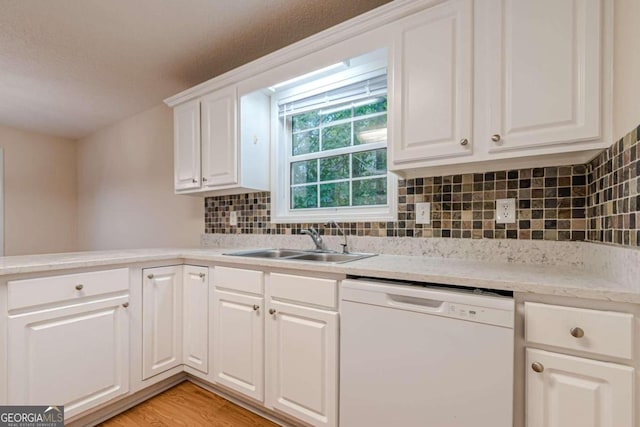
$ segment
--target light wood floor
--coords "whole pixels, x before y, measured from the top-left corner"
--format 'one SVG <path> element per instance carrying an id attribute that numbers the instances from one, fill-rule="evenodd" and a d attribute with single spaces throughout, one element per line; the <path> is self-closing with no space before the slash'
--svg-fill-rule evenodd
<path id="1" fill-rule="evenodd" d="M 100 425 L 107 427 L 134 426 L 152 426 L 156 427 L 165 426 L 169 427 L 180 426 L 221 426 L 232 427 L 255 426 L 275 426 L 277 425 L 189 382 L 184 382 L 142 403 Z"/>

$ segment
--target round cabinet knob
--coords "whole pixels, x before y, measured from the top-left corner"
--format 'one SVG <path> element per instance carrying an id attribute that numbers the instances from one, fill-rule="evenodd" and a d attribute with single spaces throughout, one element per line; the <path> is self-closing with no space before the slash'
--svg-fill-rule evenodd
<path id="1" fill-rule="evenodd" d="M 276 310 L 274 309 L 269 309 L 269 314 L 273 315 L 276 314 Z"/>
<path id="2" fill-rule="evenodd" d="M 573 337 L 578 338 L 582 338 L 584 335 L 584 330 L 579 327 L 575 327 L 570 329 L 570 333 Z"/>
<path id="3" fill-rule="evenodd" d="M 127 302 L 126 302 L 122 304 L 122 307 L 127 308 L 129 307 L 129 303 Z"/>
<path id="4" fill-rule="evenodd" d="M 152 279 L 154 278 L 154 275 L 152 274 L 150 274 L 146 277 L 151 280 Z"/>
<path id="5" fill-rule="evenodd" d="M 253 309 L 254 311 L 258 311 L 260 307 L 258 306 L 260 305 L 253 305 Z"/>
<path id="6" fill-rule="evenodd" d="M 467 146 L 469 143 L 468 139 L 465 138 L 460 140 L 460 145 L 465 146 Z"/>
<path id="7" fill-rule="evenodd" d="M 501 141 L 501 135 L 497 134 L 493 134 L 495 135 L 492 135 L 491 140 L 496 143 Z"/>
<path id="8" fill-rule="evenodd" d="M 206 182 L 207 180 L 206 176 L 205 178 L 204 176 L 202 179 L 203 182 Z"/>
<path id="9" fill-rule="evenodd" d="M 541 373 L 544 371 L 544 367 L 541 363 L 537 362 L 533 362 L 531 366 L 532 370 L 537 373 Z"/>
<path id="10" fill-rule="evenodd" d="M 204 273 L 200 273 L 199 276 L 202 280 L 203 279 L 206 277 L 206 274 Z"/>
<path id="11" fill-rule="evenodd" d="M 83 284 L 79 284 L 75 286 L 75 289 L 79 291 L 81 291 L 83 288 L 84 287 Z"/>
<path id="12" fill-rule="evenodd" d="M 194 178 L 193 180 L 192 178 L 192 183 L 198 183 L 198 180 Z"/>

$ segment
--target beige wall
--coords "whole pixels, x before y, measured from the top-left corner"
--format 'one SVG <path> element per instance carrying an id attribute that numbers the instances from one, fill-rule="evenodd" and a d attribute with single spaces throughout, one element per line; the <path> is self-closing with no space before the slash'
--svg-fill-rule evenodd
<path id="1" fill-rule="evenodd" d="M 160 105 L 102 130 L 78 142 L 78 225 L 79 245 L 82 250 L 179 246 L 199 246 L 199 238 L 204 229 L 204 198 L 173 195 L 173 122 L 172 111 L 164 105 Z"/>
<path id="2" fill-rule="evenodd" d="M 614 4 L 615 10 L 614 66 L 614 140 L 618 140 L 640 124 L 640 0 L 615 0 Z"/>
<path id="3" fill-rule="evenodd" d="M 0 126 L 0 144 L 4 153 L 4 255 L 15 255 L 75 251 L 77 247 L 76 158 L 76 142 L 71 140 Z"/>

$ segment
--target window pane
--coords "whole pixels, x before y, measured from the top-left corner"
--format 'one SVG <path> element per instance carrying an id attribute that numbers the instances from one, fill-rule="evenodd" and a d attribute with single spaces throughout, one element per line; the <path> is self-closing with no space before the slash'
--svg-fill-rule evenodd
<path id="1" fill-rule="evenodd" d="M 320 159 L 320 181 L 325 181 L 349 178 L 349 155 L 344 155 L 331 157 Z"/>
<path id="2" fill-rule="evenodd" d="M 327 127 L 322 130 L 322 151 L 350 146 L 351 144 L 351 123 L 348 123 L 340 125 Z"/>
<path id="3" fill-rule="evenodd" d="M 360 120 L 354 122 L 354 134 L 355 132 L 354 144 L 357 145 L 376 142 L 385 142 L 387 139 L 387 116 L 386 115 L 378 116 L 372 118 Z"/>
<path id="4" fill-rule="evenodd" d="M 319 126 L 319 116 L 317 111 L 310 111 L 308 112 L 292 116 L 292 128 L 293 132 L 294 132 Z"/>
<path id="5" fill-rule="evenodd" d="M 315 152 L 319 151 L 319 132 L 317 129 L 292 135 L 292 152 L 293 156 Z"/>
<path id="6" fill-rule="evenodd" d="M 340 183 L 320 184 L 320 206 L 323 207 L 349 206 L 349 182 L 341 182 Z"/>
<path id="7" fill-rule="evenodd" d="M 310 161 L 292 162 L 291 165 L 291 178 L 292 184 L 301 184 L 315 182 L 317 181 L 317 160 L 308 160 Z"/>
<path id="8" fill-rule="evenodd" d="M 317 194 L 317 185 L 310 185 L 308 186 L 293 187 L 291 190 L 291 199 L 292 209 L 316 208 L 318 207 Z"/>
<path id="9" fill-rule="evenodd" d="M 380 149 L 365 152 L 355 153 L 352 156 L 352 163 L 353 177 L 362 177 L 378 175 L 383 175 L 387 173 L 387 156 L 386 149 Z"/>
<path id="10" fill-rule="evenodd" d="M 378 205 L 383 205 L 387 203 L 387 187 L 386 178 L 377 178 L 371 179 L 353 181 L 352 186 L 353 190 L 352 201 L 353 206 Z"/>
<path id="11" fill-rule="evenodd" d="M 366 115 L 374 113 L 383 112 L 387 112 L 387 96 L 370 99 L 366 104 L 355 107 L 355 116 L 359 116 Z"/>
<path id="12" fill-rule="evenodd" d="M 348 106 L 343 106 L 343 109 L 339 109 L 342 107 L 337 107 L 320 111 L 319 113 L 321 117 L 322 123 L 328 123 L 333 122 L 339 120 L 351 118 L 353 109 L 352 110 L 351 104 L 347 105 Z"/>

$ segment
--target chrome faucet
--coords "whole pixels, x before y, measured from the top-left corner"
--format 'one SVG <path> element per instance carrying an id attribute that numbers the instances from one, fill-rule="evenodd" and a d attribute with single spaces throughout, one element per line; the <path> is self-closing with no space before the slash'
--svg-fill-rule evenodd
<path id="1" fill-rule="evenodd" d="M 324 225 L 327 226 L 335 226 L 340 233 L 344 238 L 344 243 L 341 244 L 342 248 L 342 253 L 346 254 L 349 253 L 348 251 L 347 236 L 342 228 L 338 225 L 336 221 L 332 220 L 330 220 Z"/>
<path id="2" fill-rule="evenodd" d="M 307 229 L 303 230 L 299 233 L 308 235 L 313 241 L 316 247 L 316 250 L 322 251 L 326 249 L 322 237 L 316 229 L 312 226 Z"/>

